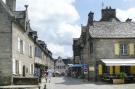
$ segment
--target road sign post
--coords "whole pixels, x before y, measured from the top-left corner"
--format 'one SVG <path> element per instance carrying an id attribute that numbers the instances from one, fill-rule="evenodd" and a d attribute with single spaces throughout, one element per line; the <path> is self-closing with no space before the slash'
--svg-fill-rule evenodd
<path id="1" fill-rule="evenodd" d="M 88 74 L 88 65 L 87 64 L 83 64 L 83 71 L 85 75 Z"/>

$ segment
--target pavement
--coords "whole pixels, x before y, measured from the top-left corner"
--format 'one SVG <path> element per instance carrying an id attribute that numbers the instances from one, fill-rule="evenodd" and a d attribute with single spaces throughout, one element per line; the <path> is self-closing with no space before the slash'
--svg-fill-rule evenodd
<path id="1" fill-rule="evenodd" d="M 0 89 L 23 89 L 21 88 L 26 89 L 38 89 L 39 85 L 11 85 L 7 86 L 0 86 Z"/>
<path id="2" fill-rule="evenodd" d="M 95 84 L 96 83 L 92 83 L 88 81 L 84 81 L 80 79 L 78 79 L 67 77 L 54 77 L 51 79 L 51 83 L 46 83 L 44 79 L 42 81 L 41 87 L 42 86 L 40 89 L 44 89 L 44 85 L 46 84 L 46 89 L 135 89 L 135 84 L 121 84 L 117 85 L 104 83 L 98 82 Z"/>

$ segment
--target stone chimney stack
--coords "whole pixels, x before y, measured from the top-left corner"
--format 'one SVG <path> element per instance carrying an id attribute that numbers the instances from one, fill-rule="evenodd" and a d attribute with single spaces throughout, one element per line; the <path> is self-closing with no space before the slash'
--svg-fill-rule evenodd
<path id="1" fill-rule="evenodd" d="M 11 11 L 15 11 L 16 9 L 16 0 L 6 0 L 6 4 L 10 9 Z"/>
<path id="2" fill-rule="evenodd" d="M 90 11 L 90 13 L 88 15 L 88 21 L 87 25 L 93 26 L 91 25 L 93 25 L 94 13 Z"/>
<path id="3" fill-rule="evenodd" d="M 107 6 L 106 9 L 102 9 L 102 16 L 101 21 L 107 21 L 111 19 L 112 18 L 116 18 L 116 10 L 111 8 L 111 7 L 108 8 Z"/>

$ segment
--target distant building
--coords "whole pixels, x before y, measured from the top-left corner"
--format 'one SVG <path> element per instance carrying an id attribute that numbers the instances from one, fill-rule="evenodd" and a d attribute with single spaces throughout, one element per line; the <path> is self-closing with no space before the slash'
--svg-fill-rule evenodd
<path id="1" fill-rule="evenodd" d="M 54 67 L 54 62 L 52 57 L 52 53 L 47 49 L 47 46 L 44 41 L 38 40 L 35 44 L 35 76 L 37 76 L 41 78 L 42 76 L 43 78 L 44 72 L 44 71 L 48 69 L 49 68 L 53 69 Z"/>
<path id="2" fill-rule="evenodd" d="M 38 80 L 39 76 L 35 76 L 35 73 L 40 73 L 43 71 L 46 66 L 51 67 L 52 64 L 53 66 L 53 61 L 52 54 L 47 48 L 43 41 L 42 40 L 42 44 L 38 39 L 37 32 L 32 30 L 30 26 L 30 23 L 28 17 L 28 7 L 26 4 L 25 7 L 26 9 L 22 11 L 17 11 L 15 10 L 16 6 L 16 0 L 6 0 L 6 4 L 1 0 L 0 1 L 0 85 L 9 85 L 14 84 L 14 85 L 18 84 L 25 85 L 38 84 Z M 37 72 L 36 67 L 40 68 L 38 72 Z"/>
<path id="3" fill-rule="evenodd" d="M 55 72 L 57 72 L 61 74 L 64 73 L 65 75 L 68 69 L 68 64 L 71 64 L 72 63 L 72 59 L 71 58 L 63 59 L 61 57 L 57 57 L 59 58 L 55 60 Z"/>
<path id="4" fill-rule="evenodd" d="M 102 16 L 100 21 L 94 21 L 94 13 L 92 12 L 89 13 L 88 18 L 88 22 L 86 26 L 82 26 L 82 30 L 80 38 L 77 38 L 73 39 L 73 47 L 74 59 L 74 63 L 76 64 L 80 63 L 81 64 L 88 64 L 89 66 L 89 79 L 93 80 L 94 81 L 107 78 L 111 80 L 113 78 L 111 77 L 112 75 L 115 79 L 120 72 L 125 72 L 129 77 L 127 78 L 133 80 L 135 76 L 133 76 L 135 73 L 135 23 L 130 21 L 132 20 L 128 18 L 125 22 L 121 22 L 116 16 L 116 10 L 111 8 L 111 7 L 108 8 L 102 9 Z"/>

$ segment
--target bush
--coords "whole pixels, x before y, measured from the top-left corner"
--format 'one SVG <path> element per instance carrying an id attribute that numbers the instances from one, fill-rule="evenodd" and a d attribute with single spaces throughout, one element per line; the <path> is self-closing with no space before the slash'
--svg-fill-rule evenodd
<path id="1" fill-rule="evenodd" d="M 84 79 L 85 77 L 83 74 L 77 77 L 80 79 Z"/>
<path id="2" fill-rule="evenodd" d="M 118 78 L 121 79 L 125 79 L 123 78 L 127 77 L 127 74 L 124 72 L 122 72 L 118 74 Z"/>

